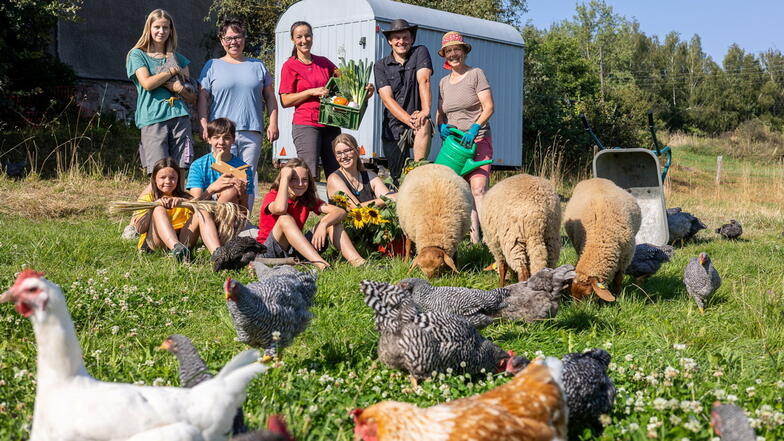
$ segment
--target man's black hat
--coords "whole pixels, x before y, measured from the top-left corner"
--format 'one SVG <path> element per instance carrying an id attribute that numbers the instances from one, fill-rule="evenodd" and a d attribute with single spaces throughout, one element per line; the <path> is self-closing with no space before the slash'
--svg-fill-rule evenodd
<path id="1" fill-rule="evenodd" d="M 404 19 L 396 19 L 391 22 L 389 30 L 382 31 L 386 38 L 389 39 L 390 34 L 394 32 L 409 30 L 414 41 L 416 38 L 416 34 L 418 27 L 417 25 L 412 25 Z"/>

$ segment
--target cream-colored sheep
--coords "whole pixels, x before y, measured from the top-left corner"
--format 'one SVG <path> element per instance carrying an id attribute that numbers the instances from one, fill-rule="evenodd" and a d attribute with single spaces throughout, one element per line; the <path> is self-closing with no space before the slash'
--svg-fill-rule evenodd
<path id="1" fill-rule="evenodd" d="M 565 209 L 564 218 L 565 229 L 578 254 L 576 269 L 577 276 L 572 283 L 571 293 L 574 298 L 581 299 L 595 291 L 600 298 L 614 302 L 615 298 L 605 285 L 612 282 L 612 290 L 619 294 L 625 270 L 633 258 L 635 247 L 635 237 L 641 224 L 641 211 L 634 197 L 608 179 L 596 178 L 583 181 L 576 185 L 572 196 Z"/>
<path id="2" fill-rule="evenodd" d="M 436 164 L 428 164 L 416 168 L 407 174 L 397 196 L 397 212 L 402 229 L 407 238 L 406 247 L 406 258 L 410 257 L 410 242 L 416 243 L 417 255 L 411 264 L 419 266 L 428 278 L 432 278 L 445 264 L 457 272 L 454 258 L 457 247 L 470 228 L 470 218 L 473 202 L 470 188 L 467 182 L 448 167 Z"/>
<path id="3" fill-rule="evenodd" d="M 504 286 L 507 265 L 518 274 L 518 281 L 525 281 L 533 274 L 546 267 L 554 268 L 559 258 L 561 243 L 560 236 L 561 214 L 560 201 L 554 187 L 549 180 L 525 174 L 520 174 L 505 179 L 494 185 L 486 194 L 483 200 L 481 219 L 481 224 L 484 240 L 494 257 L 499 270 L 500 286 Z"/>

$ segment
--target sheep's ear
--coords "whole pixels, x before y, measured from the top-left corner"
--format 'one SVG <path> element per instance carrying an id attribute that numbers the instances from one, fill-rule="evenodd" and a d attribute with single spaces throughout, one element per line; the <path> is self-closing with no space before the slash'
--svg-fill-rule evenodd
<path id="1" fill-rule="evenodd" d="M 419 257 L 419 254 L 412 259 L 412 260 L 408 273 L 411 273 L 417 264 L 417 261 Z"/>
<path id="2" fill-rule="evenodd" d="M 595 293 L 602 299 L 606 301 L 611 302 L 616 300 L 615 296 L 609 291 L 605 285 L 594 278 L 592 278 L 592 286 Z"/>
<path id="3" fill-rule="evenodd" d="M 456 267 L 455 263 L 451 257 L 445 252 L 444 251 L 443 257 L 444 261 L 455 273 L 459 272 L 457 268 Z"/>

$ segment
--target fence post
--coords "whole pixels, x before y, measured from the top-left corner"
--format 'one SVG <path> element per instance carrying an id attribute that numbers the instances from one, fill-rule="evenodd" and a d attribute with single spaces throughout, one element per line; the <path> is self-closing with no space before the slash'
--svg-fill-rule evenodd
<path id="1" fill-rule="evenodd" d="M 721 176 L 721 170 L 722 168 L 723 156 L 718 154 L 717 159 L 716 174 L 715 181 L 717 188 L 720 184 Z"/>

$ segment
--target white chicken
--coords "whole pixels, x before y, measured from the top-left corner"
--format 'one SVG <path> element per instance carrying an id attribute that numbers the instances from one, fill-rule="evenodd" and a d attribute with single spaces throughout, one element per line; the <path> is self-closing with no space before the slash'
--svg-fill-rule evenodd
<path id="1" fill-rule="evenodd" d="M 59 287 L 35 271 L 25 270 L 17 278 L 13 286 L 0 296 L 0 303 L 13 302 L 17 311 L 32 322 L 38 348 L 37 365 L 37 387 L 31 436 L 30 441 L 139 441 L 156 440 L 179 441 L 207 441 L 227 439 L 236 410 L 244 400 L 246 386 L 256 375 L 267 371 L 267 366 L 256 362 L 259 356 L 256 350 L 247 350 L 234 357 L 215 377 L 190 389 L 170 387 L 152 387 L 99 381 L 90 376 L 83 363 L 82 353 L 63 294 Z"/>

